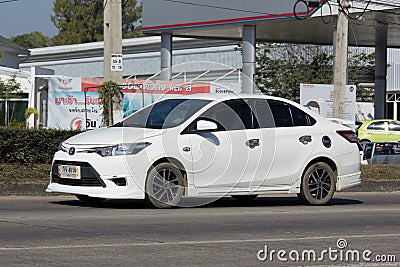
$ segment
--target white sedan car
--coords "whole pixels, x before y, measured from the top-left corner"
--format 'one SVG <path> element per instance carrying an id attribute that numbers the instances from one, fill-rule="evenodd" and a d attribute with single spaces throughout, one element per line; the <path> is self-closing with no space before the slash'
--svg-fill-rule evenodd
<path id="1" fill-rule="evenodd" d="M 148 204 L 154 207 L 163 208 L 178 206 L 183 197 L 207 196 L 218 197 L 229 195 L 237 199 L 253 198 L 260 194 L 283 193 L 296 193 L 303 202 L 314 205 L 325 205 L 332 199 L 334 192 L 360 184 L 360 156 L 355 133 L 346 127 L 329 121 L 296 103 L 279 98 L 256 95 L 224 95 L 201 94 L 162 100 L 140 110 L 111 127 L 85 132 L 72 137 L 60 144 L 59 151 L 54 155 L 48 192 L 58 192 L 74 194 L 82 201 L 95 202 L 107 199 L 145 199 Z"/>

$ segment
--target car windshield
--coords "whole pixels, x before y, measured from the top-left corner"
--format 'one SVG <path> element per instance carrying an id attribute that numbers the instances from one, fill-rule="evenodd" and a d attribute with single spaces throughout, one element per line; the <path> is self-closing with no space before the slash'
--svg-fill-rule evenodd
<path id="1" fill-rule="evenodd" d="M 358 121 L 356 121 L 355 129 L 358 130 L 361 126 L 363 123 Z"/>
<path id="2" fill-rule="evenodd" d="M 114 125 L 114 127 L 126 127 L 149 128 L 158 129 L 175 127 L 181 124 L 210 102 L 209 100 L 187 99 L 169 99 L 154 104 L 136 112 L 121 122 Z"/>

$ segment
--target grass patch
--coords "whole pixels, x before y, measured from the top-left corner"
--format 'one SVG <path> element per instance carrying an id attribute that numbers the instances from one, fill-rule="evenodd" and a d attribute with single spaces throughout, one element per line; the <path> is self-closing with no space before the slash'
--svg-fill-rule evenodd
<path id="1" fill-rule="evenodd" d="M 360 177 L 364 180 L 400 180 L 400 164 L 378 164 L 374 165 L 362 165 L 361 168 L 362 176 Z"/>
<path id="2" fill-rule="evenodd" d="M 0 163 L 0 183 L 36 183 L 38 182 L 45 183 L 49 182 L 49 176 L 51 165 L 42 163 L 34 164 L 7 163 Z"/>
<path id="3" fill-rule="evenodd" d="M 35 182 L 45 183 L 49 182 L 49 174 L 51 166 L 50 164 L 30 164 L 8 163 L 0 163 L 0 183 L 37 183 Z M 400 164 L 392 165 L 381 164 L 379 165 L 361 165 L 362 177 L 360 177 L 364 180 L 389 180 L 400 179 Z"/>

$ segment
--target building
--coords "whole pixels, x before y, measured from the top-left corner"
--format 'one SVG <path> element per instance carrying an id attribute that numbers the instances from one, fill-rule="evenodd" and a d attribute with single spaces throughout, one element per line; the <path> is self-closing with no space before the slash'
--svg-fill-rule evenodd
<path id="1" fill-rule="evenodd" d="M 38 122 L 31 121 L 31 125 L 46 126 L 47 112 L 47 95 L 46 90 L 39 90 L 48 88 L 47 78 L 57 76 L 91 78 L 103 78 L 103 42 L 60 46 L 30 49 L 30 57 L 20 63 L 20 69 L 25 72 L 30 72 L 33 86 L 33 102 L 35 107 L 40 110 L 41 115 Z M 230 87 L 240 88 L 241 80 L 241 53 L 237 49 L 237 41 L 204 40 L 189 38 L 174 38 L 173 71 L 172 80 L 204 82 L 223 84 Z M 160 80 L 160 37 L 144 37 L 123 40 L 123 77 L 143 80 Z"/>
<path id="2" fill-rule="evenodd" d="M 56 76 L 94 78 L 103 77 L 103 42 L 39 48 L 21 51 L 17 49 L 14 53 L 19 55 L 19 69 L 4 67 L 0 68 L 0 73 L 8 77 L 16 71 L 24 91 L 29 94 L 23 98 L 24 106 L 35 107 L 40 111 L 41 115 L 37 122 L 31 118 L 29 122 L 29 126 L 46 126 L 47 116 L 47 96 L 48 78 Z M 240 85 L 243 78 L 241 74 L 242 60 L 241 52 L 237 50 L 238 41 L 199 39 L 174 37 L 173 63 L 172 80 L 193 81 L 203 81 L 227 84 L 234 87 Z M 160 57 L 161 37 L 154 36 L 123 40 L 123 78 L 148 79 L 158 80 L 161 68 Z M 400 69 L 400 50 L 389 48 L 387 57 L 389 65 L 387 79 L 387 105 L 389 118 L 400 119 L 400 79 L 398 74 Z M 351 48 L 357 52 L 373 53 L 375 48 Z"/>

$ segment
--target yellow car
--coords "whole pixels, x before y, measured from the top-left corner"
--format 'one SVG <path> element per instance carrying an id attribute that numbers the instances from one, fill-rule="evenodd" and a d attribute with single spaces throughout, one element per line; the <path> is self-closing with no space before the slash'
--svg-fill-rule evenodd
<path id="1" fill-rule="evenodd" d="M 384 119 L 380 120 L 367 120 L 361 121 L 357 124 L 359 125 L 356 131 L 357 135 L 361 142 L 400 142 L 400 121 Z"/>

